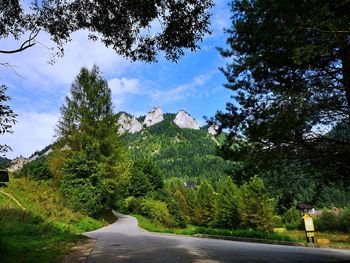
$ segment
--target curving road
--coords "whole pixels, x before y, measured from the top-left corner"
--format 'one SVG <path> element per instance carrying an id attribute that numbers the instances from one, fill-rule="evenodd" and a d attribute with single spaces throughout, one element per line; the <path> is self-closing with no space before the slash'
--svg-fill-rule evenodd
<path id="1" fill-rule="evenodd" d="M 261 244 L 242 242 L 219 240 L 206 239 L 182 236 L 150 233 L 140 229 L 135 218 L 117 213 L 119 220 L 115 223 L 95 231 L 84 233 L 87 236 L 97 240 L 86 262 L 91 263 L 128 262 L 138 262 L 142 263 L 151 262 L 162 262 L 166 263 L 177 262 L 287 262 L 350 262 L 350 250 L 323 249 Z"/>

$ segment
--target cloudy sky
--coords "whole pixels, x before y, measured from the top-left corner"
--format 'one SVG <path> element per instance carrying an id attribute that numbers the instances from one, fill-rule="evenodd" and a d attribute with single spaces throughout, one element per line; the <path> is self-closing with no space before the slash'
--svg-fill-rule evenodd
<path id="1" fill-rule="evenodd" d="M 51 57 L 47 48 L 40 45 L 17 54 L 0 56 L 1 62 L 8 62 L 15 67 L 15 71 L 10 68 L 0 67 L 0 82 L 8 86 L 8 94 L 12 99 L 10 106 L 18 114 L 17 123 L 13 129 L 13 134 L 0 135 L 0 144 L 6 143 L 12 147 L 13 151 L 6 154 L 7 158 L 14 158 L 19 155 L 28 156 L 37 150 L 41 149 L 54 141 L 54 128 L 59 117 L 59 109 L 63 102 L 64 97 L 69 94 L 70 86 L 82 67 L 90 68 L 95 64 L 99 66 L 108 82 L 112 92 L 115 111 L 125 111 L 137 116 L 145 114 L 154 106 L 161 106 L 163 111 L 175 113 L 180 109 L 184 109 L 197 119 L 200 124 L 204 124 L 203 116 L 212 117 L 217 110 L 224 110 L 226 102 L 230 99 L 230 92 L 223 87 L 226 80 L 218 68 L 226 63 L 216 50 L 217 46 L 225 47 L 226 36 L 222 30 L 230 25 L 230 14 L 227 0 L 215 0 L 216 5 L 212 10 L 213 15 L 211 27 L 213 34 L 205 38 L 201 45 L 201 50 L 195 53 L 188 52 L 176 64 L 161 58 L 158 63 L 148 64 L 139 62 L 133 63 L 119 56 L 111 49 L 106 48 L 102 43 L 87 40 L 87 32 L 80 31 L 73 34 L 71 42 L 66 45 L 64 57 L 58 58 L 53 65 L 48 63 Z M 11 39 L 1 39 L 0 44 L 1 49 L 17 47 L 19 43 Z M 49 45 L 48 35 L 42 34 L 38 37 L 41 44 Z"/>

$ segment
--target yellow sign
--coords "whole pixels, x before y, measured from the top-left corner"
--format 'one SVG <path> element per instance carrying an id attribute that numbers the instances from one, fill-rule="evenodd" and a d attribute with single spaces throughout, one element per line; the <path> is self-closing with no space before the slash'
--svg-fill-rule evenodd
<path id="1" fill-rule="evenodd" d="M 307 232 L 307 237 L 314 237 L 315 236 L 314 232 Z"/>
<path id="2" fill-rule="evenodd" d="M 315 230 L 313 220 L 313 219 L 308 213 L 304 215 L 303 220 L 304 218 L 305 231 L 308 232 L 314 232 Z"/>

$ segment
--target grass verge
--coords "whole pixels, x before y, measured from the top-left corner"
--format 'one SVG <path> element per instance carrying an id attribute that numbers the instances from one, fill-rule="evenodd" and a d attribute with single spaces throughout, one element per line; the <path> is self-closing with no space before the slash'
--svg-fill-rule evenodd
<path id="1" fill-rule="evenodd" d="M 256 238 L 270 240 L 287 241 L 291 241 L 295 242 L 296 240 L 292 237 L 284 234 L 274 233 L 269 233 L 251 230 L 240 229 L 234 230 L 213 228 L 197 227 L 198 226 L 189 225 L 185 228 L 169 228 L 153 222 L 146 218 L 140 215 L 133 214 L 131 215 L 138 219 L 139 225 L 142 228 L 149 231 L 154 232 L 172 233 L 176 234 L 189 235 L 202 234 L 217 235 L 235 237 L 252 238 Z"/>
<path id="2" fill-rule="evenodd" d="M 8 187 L 1 189 L 11 194 L 28 210 L 22 210 L 15 202 L 0 193 L 0 262 L 39 262 L 59 262 L 64 254 L 68 253 L 71 247 L 84 238 L 81 233 L 99 228 L 116 220 L 111 213 L 106 213 L 98 219 L 94 219 L 85 215 L 75 212 L 66 207 L 58 192 L 54 182 L 52 181 L 45 181 L 41 182 L 29 180 L 22 178 L 15 178 L 11 177 Z"/>

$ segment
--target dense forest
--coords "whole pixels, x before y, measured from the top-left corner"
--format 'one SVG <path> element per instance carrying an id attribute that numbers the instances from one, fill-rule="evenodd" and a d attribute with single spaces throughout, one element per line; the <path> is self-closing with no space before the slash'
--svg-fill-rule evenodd
<path id="1" fill-rule="evenodd" d="M 179 177 L 187 180 L 199 182 L 203 177 L 214 183 L 219 180 L 226 177 L 228 172 L 232 172 L 238 164 L 232 161 L 226 161 L 217 155 L 217 146 L 218 142 L 212 135 L 208 133 L 206 126 L 199 130 L 179 128 L 174 122 L 175 114 L 164 114 L 164 120 L 135 134 L 128 133 L 123 136 L 122 140 L 127 147 L 127 151 L 131 160 L 146 159 L 151 159 L 160 169 L 165 178 Z"/>

